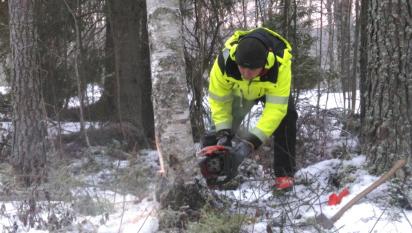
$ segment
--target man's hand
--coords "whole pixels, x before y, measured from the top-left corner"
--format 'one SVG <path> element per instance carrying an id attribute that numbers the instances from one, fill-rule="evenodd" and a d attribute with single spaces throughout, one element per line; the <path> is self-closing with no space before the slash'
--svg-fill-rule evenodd
<path id="1" fill-rule="evenodd" d="M 202 174 L 206 181 L 209 187 L 222 185 L 230 181 L 237 175 L 239 166 L 243 161 L 247 157 L 248 157 L 253 150 L 253 144 L 245 140 L 242 140 L 235 145 L 235 147 L 223 146 L 220 145 L 208 146 L 202 149 L 199 154 L 202 159 L 199 162 L 200 169 Z"/>
<path id="2" fill-rule="evenodd" d="M 219 145 L 231 147 L 232 145 L 231 141 L 233 137 L 233 135 L 230 129 L 225 129 L 218 131 L 216 134 L 217 141 L 217 145 Z"/>
<path id="3" fill-rule="evenodd" d="M 245 140 L 242 140 L 238 143 L 237 143 L 235 147 L 229 149 L 229 156 L 225 156 L 228 158 L 225 162 L 225 172 L 228 176 L 233 177 L 237 175 L 237 171 L 239 166 L 243 161 L 243 160 L 249 156 L 254 149 L 253 144 Z"/>

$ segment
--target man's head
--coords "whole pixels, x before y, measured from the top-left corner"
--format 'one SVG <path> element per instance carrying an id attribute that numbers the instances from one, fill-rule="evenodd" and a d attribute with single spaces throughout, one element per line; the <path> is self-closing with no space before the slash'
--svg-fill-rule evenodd
<path id="1" fill-rule="evenodd" d="M 241 74 L 244 79 L 249 80 L 259 75 L 266 63 L 267 57 L 267 49 L 263 43 L 259 40 L 255 38 L 251 37 L 245 37 L 247 38 L 241 39 L 236 49 L 236 53 L 235 56 L 237 65 L 238 63 L 239 70 Z"/>

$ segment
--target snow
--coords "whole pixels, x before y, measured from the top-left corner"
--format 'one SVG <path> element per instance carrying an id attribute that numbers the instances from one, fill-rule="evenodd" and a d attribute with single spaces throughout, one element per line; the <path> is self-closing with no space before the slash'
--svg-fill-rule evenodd
<path id="1" fill-rule="evenodd" d="M 10 87 L 8 86 L 0 86 L 0 94 L 4 95 L 10 92 Z"/>
<path id="2" fill-rule="evenodd" d="M 129 203 L 124 205 L 120 202 L 119 208 L 114 214 L 110 215 L 109 219 L 111 219 L 102 226 L 98 228 L 97 232 L 102 233 L 110 233 L 114 232 L 133 233 L 137 232 L 146 233 L 156 232 L 158 228 L 158 220 L 156 216 L 157 211 L 159 207 L 159 203 L 146 199 L 144 199 L 136 204 L 129 205 Z M 98 223 L 100 219 L 97 218 L 90 222 L 94 223 Z"/>
<path id="3" fill-rule="evenodd" d="M 101 97 L 103 92 L 103 88 L 96 84 L 87 84 L 86 92 L 85 105 L 87 105 L 92 104 L 98 101 Z M 80 106 L 80 102 L 78 96 L 73 96 L 75 97 L 71 97 L 68 101 L 68 105 L 71 109 L 72 108 Z M 10 87 L 8 86 L 0 86 L 0 94 L 4 95 L 10 92 Z"/>
<path id="4" fill-rule="evenodd" d="M 87 216 L 81 217 L 73 224 L 78 226 L 70 230 L 68 228 L 68 232 L 86 232 L 109 233 L 117 232 L 126 233 L 134 233 L 138 232 L 143 233 L 148 233 L 157 232 L 158 226 L 158 220 L 156 215 L 159 205 L 157 202 L 146 198 L 140 201 L 129 201 L 125 196 L 123 202 L 118 203 L 112 214 L 108 216 L 108 221 L 101 225 L 101 217 L 93 217 Z M 31 228 L 24 228 L 17 232 L 40 233 L 45 233 L 49 231 L 38 230 Z M 9 226 L 10 222 L 4 222 L 5 218 L 2 218 L 0 222 L 1 226 L 2 232 L 6 230 L 5 226 Z"/>
<path id="5" fill-rule="evenodd" d="M 349 160 L 329 159 L 301 169 L 295 174 L 296 184 L 292 193 L 278 196 L 270 191 L 270 183 L 264 180 L 245 182 L 237 190 L 229 191 L 217 191 L 218 194 L 230 199 L 235 203 L 233 208 L 240 212 L 253 216 L 256 209 L 271 217 L 262 217 L 254 224 L 245 225 L 242 229 L 246 232 L 267 232 L 266 228 L 269 223 L 275 232 L 281 232 L 280 228 L 272 227 L 279 224 L 277 219 L 284 217 L 291 220 L 296 226 L 303 225 L 321 213 L 330 218 L 340 210 L 344 205 L 379 178 L 371 175 L 365 170 L 366 160 L 365 156 L 359 155 Z M 412 211 L 404 210 L 387 203 L 390 186 L 390 182 L 386 182 L 357 203 L 345 213 L 335 224 L 334 232 L 346 233 L 363 232 L 392 232 L 397 233 L 412 232 Z M 337 176 L 338 171 L 342 171 L 352 169 L 349 175 L 354 177 L 353 181 L 345 184 L 338 188 L 331 186 L 329 182 L 330 177 Z M 350 195 L 344 197 L 340 204 L 333 206 L 326 205 L 330 194 L 341 191 L 344 187 L 348 187 Z M 285 227 L 282 232 L 296 232 L 293 227 Z M 297 232 L 317 232 L 316 229 L 302 229 Z"/>
<path id="6" fill-rule="evenodd" d="M 213 191 L 218 195 L 232 201 L 232 210 L 252 217 L 253 221 L 243 225 L 242 230 L 255 233 L 266 233 L 269 225 L 274 232 L 320 232 L 309 224 L 318 215 L 322 213 L 330 218 L 354 197 L 379 178 L 368 173 L 366 165 L 366 159 L 364 155 L 351 154 L 349 159 L 328 159 L 300 169 L 295 176 L 296 185 L 291 193 L 277 195 L 272 192 L 269 174 L 265 174 L 260 167 L 261 178 L 257 180 L 252 179 L 245 182 L 236 190 L 228 191 Z M 104 233 L 119 232 L 123 233 L 134 232 L 147 233 L 158 232 L 159 228 L 158 212 L 160 207 L 154 196 L 153 184 L 149 184 L 149 195 L 143 196 L 123 193 L 119 190 L 108 190 L 99 185 L 109 177 L 116 175 L 112 168 L 127 169 L 134 165 L 127 161 L 112 160 L 98 153 L 93 156 L 94 162 L 101 165 L 102 169 L 92 174 L 85 174 L 82 169 L 88 162 L 89 158 L 78 159 L 71 164 L 71 168 L 79 170 L 78 176 L 87 184 L 94 184 L 87 188 L 72 189 L 72 196 L 83 196 L 88 195 L 101 201 L 111 204 L 112 208 L 104 215 L 84 215 L 78 214 L 70 227 L 66 228 L 66 232 L 95 232 Z M 403 209 L 391 204 L 389 196 L 393 187 L 390 180 L 369 194 L 344 213 L 342 217 L 336 222 L 331 232 L 348 233 L 363 232 L 390 233 L 399 233 L 412 232 L 412 211 Z M 19 222 L 17 216 L 19 201 L 0 201 L 3 207 L 0 216 L 0 231 L 5 232 L 11 232 L 14 222 Z M 342 93 L 329 93 L 328 97 L 322 95 L 320 106 L 326 109 L 342 108 Z M 143 150 L 138 152 L 139 157 L 144 160 L 139 163 L 148 163 L 152 170 L 152 174 L 156 174 L 158 168 L 157 151 Z M 349 190 L 349 195 L 343 198 L 342 202 L 335 206 L 327 206 L 329 194 L 340 192 L 346 186 Z M 342 143 L 341 125 L 336 125 L 330 130 L 332 137 L 328 143 L 331 148 Z M 303 103 L 309 105 L 316 105 L 317 94 L 313 92 L 305 92 L 301 97 L 307 101 Z M 79 130 L 78 123 L 62 123 L 63 132 L 75 132 Z M 25 227 L 20 223 L 16 232 L 43 233 L 48 231 Z M 331 179 L 338 177 L 342 174 L 346 175 L 339 186 L 331 186 Z M 285 217 L 290 225 L 283 228 L 277 227 Z M 353 147 L 358 143 L 356 139 L 344 139 Z M 50 125 L 49 132 L 56 133 L 56 125 Z M 2 123 L 2 128 L 10 128 L 9 123 Z M 87 123 L 87 127 L 99 127 L 93 123 Z M 47 210 L 42 215 L 47 216 Z M 6 89 L 0 88 L 1 93 Z"/>
<path id="7" fill-rule="evenodd" d="M 348 95 L 346 92 L 346 97 L 345 99 L 343 93 L 335 93 L 327 92 L 323 90 L 321 90 L 321 94 L 319 102 L 319 107 L 322 109 L 328 109 L 343 108 L 344 106 L 348 107 Z M 302 102 L 316 107 L 318 99 L 318 91 L 316 90 L 310 90 L 312 91 L 307 91 L 302 93 L 302 94 L 299 99 L 305 100 L 307 100 Z M 361 91 L 357 90 L 356 94 L 356 98 L 355 109 L 358 114 L 360 110 L 359 106 L 360 102 L 360 92 Z"/>
<path id="8" fill-rule="evenodd" d="M 103 87 L 102 89 L 99 85 L 91 84 L 87 84 L 86 92 L 85 105 L 87 105 L 92 104 L 96 102 L 100 99 L 103 92 Z M 71 97 L 68 102 L 68 106 L 71 108 L 74 108 L 80 106 L 80 101 L 77 95 L 76 97 Z"/>
<path id="9" fill-rule="evenodd" d="M 378 179 L 378 177 L 370 175 L 363 169 L 366 161 L 364 156 L 357 156 L 352 159 L 347 161 L 342 161 L 335 159 L 323 161 L 303 169 L 296 174 L 297 182 L 301 182 L 303 177 L 311 177 L 315 178 L 311 185 L 296 184 L 292 197 L 271 198 L 270 205 L 275 206 L 279 209 L 283 208 L 281 202 L 288 202 L 292 210 L 297 210 L 296 213 L 288 213 L 289 218 L 301 214 L 303 219 L 313 219 L 321 213 L 330 218 L 335 214 L 354 197 L 365 189 L 372 183 Z M 365 232 L 380 232 L 384 233 L 391 232 L 395 233 L 412 232 L 412 212 L 395 207 L 388 203 L 383 205 L 375 200 L 384 199 L 387 197 L 390 186 L 386 182 L 345 212 L 343 216 L 334 224 L 335 228 L 334 232 L 344 233 Z M 326 178 L 337 170 L 348 166 L 355 166 L 358 170 L 355 171 L 356 178 L 354 182 L 346 184 L 349 189 L 350 194 L 343 198 L 342 202 L 335 206 L 327 206 L 328 196 L 333 192 L 338 192 L 342 189 L 320 191 L 328 186 Z M 265 219 L 255 224 L 246 226 L 244 229 L 249 232 L 266 232 L 267 219 Z M 231 196 L 243 203 L 250 203 L 256 202 L 259 198 L 252 199 L 257 195 L 246 196 L 238 195 L 241 189 L 233 191 Z M 318 201 L 313 201 L 309 204 L 305 204 L 312 199 L 315 187 L 317 189 Z M 284 210 L 273 210 L 272 219 L 276 219 Z M 260 202 L 267 206 L 267 202 L 262 202 L 268 196 L 261 196 Z M 294 224 L 299 225 L 303 222 L 295 219 Z M 296 232 L 291 228 L 286 228 L 286 232 Z M 307 231 L 302 229 L 303 232 L 317 232 L 315 229 Z M 245 194 L 254 193 L 250 190 L 246 190 Z M 295 202 L 300 202 L 297 206 Z"/>
<path id="10" fill-rule="evenodd" d="M 110 190 L 104 184 L 109 178 L 117 175 L 118 171 L 131 169 L 139 163 L 151 168 L 154 174 L 159 169 L 157 162 L 158 157 L 157 151 L 147 150 L 138 151 L 136 163 L 128 160 L 118 160 L 104 155 L 105 148 L 94 147 L 90 151 L 94 157 L 83 157 L 72 162 L 68 168 L 71 171 L 75 174 L 76 182 L 83 183 L 77 188 L 73 188 L 70 193 L 73 198 L 89 198 L 96 203 L 101 203 L 101 209 L 105 209 L 105 213 L 99 213 L 96 215 L 87 215 L 76 213 L 74 219 L 69 226 L 63 227 L 62 232 L 119 232 L 123 233 L 130 232 L 157 232 L 158 228 L 158 220 L 157 216 L 159 204 L 154 197 L 153 187 L 148 187 L 149 196 L 139 197 L 137 195 L 125 194 L 120 190 Z M 31 227 L 27 226 L 23 226 L 18 216 L 22 203 L 21 201 L 11 201 L 14 197 L 8 197 L 5 199 L 1 193 L 2 198 L 0 202 L 0 232 L 19 232 L 39 233 L 50 232 L 45 230 L 38 230 L 39 226 Z M 50 214 L 54 213 L 61 219 L 60 211 L 63 210 L 73 211 L 72 202 L 54 202 L 48 203 L 44 201 L 37 201 L 38 209 L 43 209 L 38 214 L 39 218 L 47 220 Z M 79 123 L 61 123 L 62 130 L 66 133 L 79 131 Z M 98 170 L 91 172 L 87 172 L 86 169 L 91 160 Z M 5 175 L 1 174 L 0 185 L 3 191 L 7 189 L 6 183 L 2 183 Z M 49 124 L 49 132 L 56 133 L 55 124 Z M 10 123 L 6 122 L 1 126 L 10 129 Z M 86 208 L 87 212 L 91 212 L 85 207 L 78 208 Z M 10 230 L 16 226 L 16 230 Z M 66 172 L 62 171 L 63 177 Z M 54 209 L 49 208 L 54 205 Z M 93 125 L 91 122 L 88 126 Z M 78 203 L 82 204 L 82 202 L 73 202 Z"/>

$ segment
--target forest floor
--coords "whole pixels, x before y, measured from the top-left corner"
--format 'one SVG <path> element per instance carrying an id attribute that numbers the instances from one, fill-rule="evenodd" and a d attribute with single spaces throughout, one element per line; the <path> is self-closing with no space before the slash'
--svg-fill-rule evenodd
<path id="1" fill-rule="evenodd" d="M 267 232 L 368 232 L 397 233 L 412 232 L 412 181 L 405 181 L 395 178 L 383 184 L 351 208 L 336 222 L 331 230 L 322 229 L 313 219 L 321 213 L 331 217 L 342 207 L 379 177 L 369 174 L 365 156 L 360 153 L 357 137 L 357 118 L 346 117 L 338 104 L 325 105 L 326 101 L 321 99 L 321 110 L 316 111 L 313 98 L 307 96 L 302 98 L 299 110 L 297 159 L 299 169 L 295 176 L 296 184 L 292 191 L 285 193 L 274 192 L 271 187 L 273 180 L 270 169 L 272 152 L 270 144 L 264 146 L 242 165 L 238 180 L 242 181 L 236 189 L 220 191 L 204 189 L 210 199 L 200 210 L 184 206 L 177 210 L 170 209 L 161 209 L 155 194 L 155 185 L 158 180 L 159 161 L 157 152 L 153 150 L 142 150 L 138 151 L 124 150 L 125 146 L 122 141 L 112 137 L 106 137 L 103 144 L 87 147 L 78 140 L 67 141 L 58 139 L 49 156 L 49 181 L 37 187 L 21 188 L 16 184 L 16 177 L 9 164 L 4 161 L 0 164 L 0 232 L 28 232 L 32 233 L 55 232 L 124 232 L 194 232 L 252 232 L 256 233 Z M 338 193 L 347 188 L 349 193 L 340 204 L 329 206 L 327 201 L 332 193 Z M 76 133 L 78 125 L 66 123 L 62 125 L 65 134 Z M 199 176 L 193 178 L 196 184 L 204 188 L 204 180 Z M 10 123 L 4 122 L 1 126 L 5 133 L 9 129 Z M 335 96 L 327 99 L 340 103 Z M 50 132 L 55 132 L 52 126 Z"/>

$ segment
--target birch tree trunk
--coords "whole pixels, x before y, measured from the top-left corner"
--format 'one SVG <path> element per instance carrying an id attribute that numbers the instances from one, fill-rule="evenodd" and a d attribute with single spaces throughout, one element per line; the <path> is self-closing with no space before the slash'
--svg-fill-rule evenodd
<path id="1" fill-rule="evenodd" d="M 408 1 L 376 0 L 371 0 L 369 4 L 368 45 L 368 71 L 365 84 L 365 117 L 363 125 L 363 133 L 365 145 L 364 149 L 368 156 L 370 165 L 373 171 L 380 173 L 390 167 L 395 159 L 402 158 L 409 158 L 409 167 L 412 163 L 412 114 L 412 27 L 410 23 L 412 17 Z"/>
<path id="2" fill-rule="evenodd" d="M 165 1 L 161 0 L 147 0 L 148 25 L 150 49 L 152 80 L 152 99 L 154 108 L 155 122 L 155 132 L 159 147 L 158 149 L 165 161 L 165 167 L 169 180 L 173 181 L 177 178 L 189 178 L 194 169 L 190 162 L 194 157 L 194 144 L 192 136 L 189 112 L 188 94 L 186 81 L 184 55 L 183 50 L 182 23 L 178 0 Z"/>
<path id="3" fill-rule="evenodd" d="M 40 77 L 37 34 L 34 17 L 36 1 L 30 0 L 9 0 L 10 30 L 10 41 L 12 56 L 12 74 L 11 78 L 13 115 L 13 127 L 12 164 L 21 181 L 27 186 L 36 183 L 40 182 L 45 179 L 46 150 L 45 147 L 46 125 L 44 120 L 45 112 L 42 103 Z"/>

